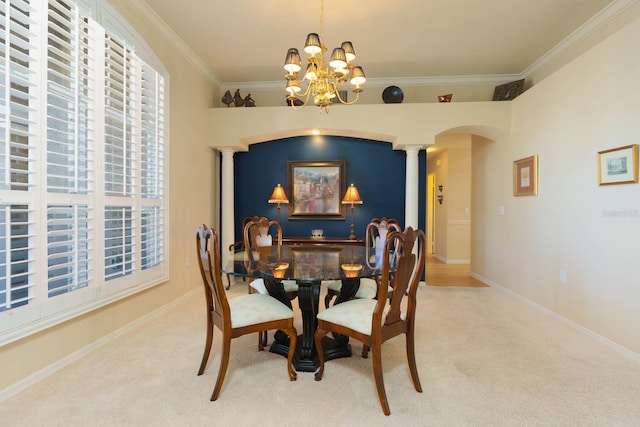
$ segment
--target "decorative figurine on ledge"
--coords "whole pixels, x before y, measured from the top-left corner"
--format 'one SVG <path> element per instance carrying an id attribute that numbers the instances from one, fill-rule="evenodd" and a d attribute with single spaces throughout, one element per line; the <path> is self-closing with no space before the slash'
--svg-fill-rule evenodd
<path id="1" fill-rule="evenodd" d="M 243 107 L 241 106 L 250 107 L 255 107 L 255 100 L 252 99 L 250 94 L 243 98 L 240 93 L 239 88 L 235 92 L 234 96 L 232 96 L 229 90 L 227 90 L 221 100 L 223 104 L 229 107 Z"/>
<path id="2" fill-rule="evenodd" d="M 229 90 L 227 90 L 222 98 L 222 103 L 226 105 L 227 107 L 231 107 L 230 106 L 233 101 L 233 98 Z"/>
<path id="3" fill-rule="evenodd" d="M 240 93 L 239 89 L 237 89 L 234 95 L 234 103 L 235 107 L 242 107 L 244 104 L 244 100 L 240 94 Z"/>

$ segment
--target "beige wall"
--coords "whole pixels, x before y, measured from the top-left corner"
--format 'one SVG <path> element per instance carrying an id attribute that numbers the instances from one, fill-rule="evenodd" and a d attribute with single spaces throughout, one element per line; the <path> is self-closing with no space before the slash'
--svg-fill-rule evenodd
<path id="1" fill-rule="evenodd" d="M 196 226 L 201 222 L 213 223 L 215 218 L 214 185 L 216 175 L 213 161 L 214 153 L 206 144 L 209 117 L 208 110 L 218 96 L 217 88 L 178 53 L 138 15 L 129 10 L 123 1 L 115 1 L 111 3 L 144 37 L 170 74 L 169 87 L 170 114 L 169 119 L 170 148 L 169 152 L 170 240 L 170 281 L 132 297 L 35 335 L 0 348 L 0 364 L 2 371 L 0 378 L 0 390 L 25 378 L 142 317 L 174 300 L 189 291 L 202 285 L 195 257 L 194 236 Z"/>
<path id="2" fill-rule="evenodd" d="M 193 232 L 198 222 L 216 223 L 216 171 L 213 151 L 208 147 L 241 146 L 280 135 L 295 134 L 312 127 L 338 130 L 342 134 L 382 136 L 399 148 L 403 144 L 433 144 L 442 133 L 481 135 L 494 141 L 477 143 L 474 135 L 471 140 L 471 268 L 476 277 L 507 290 L 634 352 L 636 358 L 640 352 L 640 291 L 638 284 L 640 244 L 640 184 L 598 187 L 596 172 L 596 152 L 605 149 L 638 142 L 640 106 L 640 61 L 636 50 L 640 39 L 640 22 L 636 21 L 536 85 L 512 102 L 459 102 L 455 88 L 453 104 L 356 105 L 321 115 L 311 109 L 293 113 L 286 108 L 216 109 L 221 95 L 214 85 L 137 14 L 128 9 L 124 0 L 111 0 L 113 4 L 145 38 L 170 73 L 170 280 L 166 283 L 118 303 L 33 336 L 0 348 L 0 390 L 12 385 L 152 312 L 201 285 L 193 253 Z M 512 161 L 533 154 L 540 155 L 540 196 L 516 198 L 512 196 Z M 625 216 L 607 216 L 605 212 L 632 212 Z M 505 216 L 496 215 L 497 205 L 505 205 Z M 567 283 L 559 283 L 560 270 L 566 271 Z M 456 203 L 455 216 L 465 203 Z"/>
<path id="3" fill-rule="evenodd" d="M 597 167 L 597 151 L 639 143 L 640 127 L 640 56 L 636 53 L 640 39 L 640 19 L 629 25 L 535 86 L 512 102 L 512 134 L 491 143 L 473 145 L 473 202 L 474 234 L 472 240 L 472 270 L 479 278 L 508 290 L 547 310 L 630 350 L 640 360 L 640 279 L 640 184 L 598 186 Z M 539 155 L 539 196 L 512 197 L 512 161 L 531 155 Z M 498 205 L 505 206 L 505 216 L 497 216 Z M 566 272 L 566 284 L 560 281 L 560 271 Z"/>
<path id="4" fill-rule="evenodd" d="M 444 196 L 442 205 L 437 200 L 434 204 L 434 211 L 435 257 L 444 262 L 452 264 L 470 264 L 471 214 L 471 169 L 472 165 L 471 148 L 472 135 L 466 134 L 437 136 L 435 147 L 439 150 L 433 155 L 428 155 L 427 172 L 435 176 L 435 194 Z M 439 184 L 444 187 L 441 193 L 438 188 Z"/>

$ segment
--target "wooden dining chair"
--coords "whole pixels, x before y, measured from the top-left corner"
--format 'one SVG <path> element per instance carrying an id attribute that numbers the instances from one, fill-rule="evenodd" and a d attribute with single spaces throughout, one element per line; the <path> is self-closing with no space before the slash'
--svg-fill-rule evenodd
<path id="1" fill-rule="evenodd" d="M 246 224 L 250 221 L 258 221 L 263 220 L 268 221 L 268 218 L 261 216 L 253 215 L 255 216 L 250 216 L 244 217 L 241 223 L 241 229 L 243 233 L 242 239 L 230 245 L 228 249 L 231 253 L 232 256 L 237 256 L 245 253 L 244 238 L 244 228 Z M 256 242 L 255 238 L 258 234 L 258 230 L 252 228 L 251 233 L 251 237 L 250 241 L 252 246 L 255 246 Z M 226 290 L 230 289 L 231 283 L 230 273 L 226 273 L 227 281 L 227 285 Z M 242 276 L 242 280 L 246 282 L 246 278 Z"/>
<path id="2" fill-rule="evenodd" d="M 423 270 L 426 245 L 424 232 L 408 227 L 404 232 L 394 231 L 388 233 L 385 240 L 385 250 L 383 255 L 381 283 L 377 299 L 355 299 L 334 305 L 317 314 L 318 325 L 314 338 L 320 365 L 315 377 L 316 381 L 322 380 L 325 364 L 322 346 L 322 338 L 329 332 L 345 335 L 361 341 L 364 345 L 362 357 L 367 357 L 369 348 L 371 350 L 375 383 L 380 403 L 386 416 L 390 411 L 383 380 L 382 358 L 381 349 L 383 343 L 398 335 L 405 334 L 406 352 L 411 377 L 416 391 L 422 392 L 416 364 L 414 339 L 416 300 L 417 287 Z M 391 299 L 387 298 L 388 285 L 392 282 L 394 290 Z M 390 256 L 393 247 L 397 248 L 394 257 Z"/>
<path id="3" fill-rule="evenodd" d="M 243 229 L 243 238 L 248 271 L 257 270 L 257 263 L 262 254 L 270 255 L 273 244 L 278 246 L 278 251 L 282 250 L 283 237 L 280 223 L 274 220 L 270 220 L 265 217 L 253 217 L 246 222 Z M 248 293 L 267 293 L 263 278 L 253 278 L 248 285 Z M 282 280 L 284 290 L 291 300 L 297 297 L 298 291 L 298 286 L 295 281 L 287 280 Z M 269 234 L 275 228 L 275 235 Z"/>
<path id="4" fill-rule="evenodd" d="M 389 231 L 402 231 L 397 219 L 383 217 L 381 218 L 373 218 L 366 227 L 365 236 L 365 262 L 370 267 L 375 267 L 376 257 L 376 241 L 384 242 L 386 236 Z M 378 289 L 378 280 L 370 278 L 362 278 L 357 292 L 354 298 L 376 298 Z M 328 284 L 324 301 L 325 307 L 329 307 L 331 300 L 339 295 L 342 285 L 340 281 L 334 281 Z"/>
<path id="5" fill-rule="evenodd" d="M 294 326 L 294 314 L 292 310 L 277 300 L 267 295 L 257 294 L 250 294 L 228 299 L 223 284 L 220 265 L 219 242 L 217 232 L 203 224 L 196 229 L 196 243 L 199 266 L 203 282 L 207 312 L 207 329 L 204 353 L 201 362 L 198 375 L 202 375 L 206 367 L 213 341 L 214 326 L 222 331 L 222 346 L 220 364 L 216 383 L 211 398 L 212 402 L 216 400 L 219 396 L 229 363 L 231 339 L 252 333 L 259 333 L 274 329 L 279 329 L 284 331 L 290 339 L 290 344 L 287 361 L 288 374 L 291 381 L 295 381 L 297 376 L 292 365 L 297 338 L 297 332 Z M 259 339 L 259 351 L 264 349 L 263 341 Z"/>

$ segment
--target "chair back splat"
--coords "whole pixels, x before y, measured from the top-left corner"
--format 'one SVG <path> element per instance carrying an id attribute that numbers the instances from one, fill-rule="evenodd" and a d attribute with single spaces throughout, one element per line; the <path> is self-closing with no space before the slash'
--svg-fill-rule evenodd
<path id="1" fill-rule="evenodd" d="M 206 367 L 212 346 L 214 326 L 221 330 L 223 343 L 220 358 L 220 364 L 217 380 L 211 397 L 212 401 L 218 399 L 229 363 L 231 339 L 244 335 L 257 332 L 259 337 L 258 346 L 259 351 L 264 348 L 264 342 L 260 338 L 260 334 L 269 330 L 283 330 L 290 339 L 290 346 L 287 361 L 288 376 L 291 381 L 296 380 L 296 374 L 292 366 L 297 338 L 297 332 L 294 326 L 294 315 L 291 309 L 270 296 L 259 294 L 250 294 L 228 299 L 223 284 L 220 264 L 219 241 L 217 232 L 203 224 L 196 229 L 196 244 L 199 268 L 202 276 L 207 312 L 207 327 L 205 347 L 198 374 L 202 375 Z"/>
<path id="2" fill-rule="evenodd" d="M 268 221 L 268 218 L 255 215 L 253 216 L 248 216 L 243 218 L 242 223 L 242 228 L 243 234 L 242 239 L 230 245 L 228 249 L 233 255 L 236 251 L 244 249 L 244 242 L 245 244 L 244 233 L 245 225 L 250 221 L 259 221 L 263 220 Z M 255 248 L 256 241 L 256 237 L 258 234 L 258 230 L 251 228 L 251 246 Z M 227 273 L 227 288 L 225 289 L 230 289 L 231 283 L 230 275 Z M 243 282 L 245 279 L 243 276 Z"/>
<path id="3" fill-rule="evenodd" d="M 402 230 L 398 222 L 395 218 L 389 218 L 384 217 L 371 219 L 365 230 L 365 262 L 369 268 L 378 268 L 382 261 L 383 246 L 388 232 Z M 361 279 L 359 289 L 354 298 L 378 298 L 379 279 L 364 278 Z M 324 301 L 325 307 L 329 307 L 331 301 L 336 297 L 340 295 L 341 285 L 340 281 L 328 284 Z M 392 289 L 389 289 L 388 296 L 391 296 Z"/>
<path id="4" fill-rule="evenodd" d="M 419 282 L 424 266 L 426 245 L 424 232 L 408 226 L 404 232 L 395 230 L 387 233 L 385 238 L 382 257 L 381 274 L 377 299 L 353 299 L 330 307 L 318 314 L 318 327 L 313 337 L 318 351 L 320 366 L 316 374 L 316 381 L 321 380 L 324 372 L 324 359 L 322 347 L 322 338 L 329 332 L 345 335 L 358 340 L 364 344 L 362 356 L 366 358 L 370 348 L 373 361 L 374 378 L 381 406 L 385 415 L 389 415 L 390 411 L 383 380 L 381 349 L 382 343 L 398 335 L 404 334 L 406 339 L 406 355 L 413 384 L 416 391 L 422 392 L 415 359 L 415 345 L 414 338 L 415 324 L 416 296 Z"/>
<path id="5" fill-rule="evenodd" d="M 243 229 L 243 234 L 247 272 L 258 272 L 258 261 L 263 253 L 270 255 L 272 251 L 272 247 L 276 246 L 278 260 L 282 254 L 283 235 L 281 226 L 279 222 L 265 217 L 253 217 L 246 222 Z M 298 293 L 298 287 L 295 281 L 287 280 L 282 280 L 282 289 L 274 290 L 280 295 L 271 295 L 282 300 L 285 296 L 291 300 L 297 297 Z M 254 278 L 248 285 L 248 292 L 253 293 L 257 292 L 266 294 L 268 293 L 263 278 Z M 275 234 L 269 234 L 275 232 Z"/>

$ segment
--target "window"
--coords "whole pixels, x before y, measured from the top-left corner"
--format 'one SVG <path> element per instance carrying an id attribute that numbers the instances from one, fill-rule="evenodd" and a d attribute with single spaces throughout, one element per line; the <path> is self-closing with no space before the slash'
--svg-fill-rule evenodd
<path id="1" fill-rule="evenodd" d="M 101 2 L 89 0 L 0 0 L 0 345 L 86 312 L 166 280 L 168 276 L 166 214 L 167 210 L 166 185 L 166 74 L 144 43 L 131 31 L 106 30 L 104 24 L 96 21 L 94 16 L 114 17 L 114 12 Z M 108 28 L 123 28 L 121 20 Z"/>

